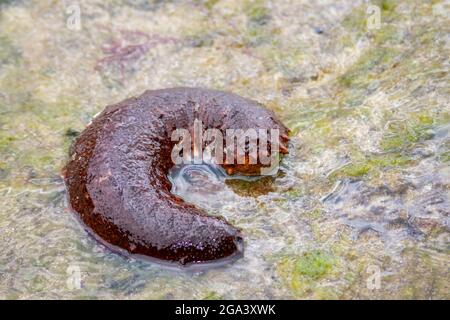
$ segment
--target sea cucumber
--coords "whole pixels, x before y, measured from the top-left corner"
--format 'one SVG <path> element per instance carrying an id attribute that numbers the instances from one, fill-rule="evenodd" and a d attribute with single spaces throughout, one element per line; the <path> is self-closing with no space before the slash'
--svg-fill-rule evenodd
<path id="1" fill-rule="evenodd" d="M 280 130 L 281 152 L 287 153 L 288 130 L 272 113 L 257 102 L 243 98 L 235 94 L 212 90 L 195 88 L 173 88 L 158 90 L 149 90 L 136 98 L 131 98 L 105 108 L 77 138 L 70 148 L 70 159 L 63 171 L 71 208 L 77 213 L 87 228 L 108 245 L 133 255 L 146 256 L 185 265 L 211 262 L 242 255 L 243 245 L 241 231 L 230 224 L 224 218 L 211 216 L 204 211 L 184 201 L 170 192 L 171 184 L 167 176 L 172 165 L 171 152 L 175 142 L 171 141 L 171 133 L 178 128 L 190 129 L 195 119 L 199 119 L 209 128 L 216 128 L 222 131 L 231 128 L 245 129 L 250 128 L 276 129 Z M 256 165 L 229 165 L 226 172 L 243 171 Z"/>

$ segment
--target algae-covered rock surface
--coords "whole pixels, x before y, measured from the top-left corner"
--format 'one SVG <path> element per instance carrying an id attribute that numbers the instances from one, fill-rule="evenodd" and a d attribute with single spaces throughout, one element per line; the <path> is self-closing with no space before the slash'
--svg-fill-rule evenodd
<path id="1" fill-rule="evenodd" d="M 252 298 L 299 299 L 384 299 L 391 298 L 450 299 L 449 264 L 450 109 L 449 104 L 450 4 L 446 1 L 292 1 L 239 0 L 145 1 L 44 1 L 0 1 L 0 298 L 15 299 L 33 298 L 240 299 Z M 61 176 L 71 142 L 103 107 L 147 90 L 177 86 L 204 87 L 234 92 L 265 104 L 293 131 L 289 155 L 284 158 L 278 176 L 255 181 L 216 179 L 211 172 L 208 184 L 188 185 L 175 176 L 174 192 L 214 214 L 219 214 L 244 231 L 245 257 L 228 266 L 195 272 L 172 270 L 157 264 L 118 256 L 90 237 L 69 209 Z"/>

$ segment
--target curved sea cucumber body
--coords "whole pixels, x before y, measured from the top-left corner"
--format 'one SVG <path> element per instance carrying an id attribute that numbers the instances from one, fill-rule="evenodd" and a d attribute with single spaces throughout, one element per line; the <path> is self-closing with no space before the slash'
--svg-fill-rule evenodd
<path id="1" fill-rule="evenodd" d="M 230 128 L 243 129 L 252 128 L 279 129 L 281 134 L 286 136 L 288 129 L 279 122 L 272 113 L 257 103 L 234 94 L 211 90 L 188 88 L 174 88 L 148 91 L 136 98 L 131 98 L 117 104 L 109 106 L 93 120 L 75 141 L 70 150 L 70 159 L 64 170 L 71 208 L 77 212 L 84 224 L 106 243 L 125 250 L 132 254 L 149 256 L 154 258 L 176 262 L 180 264 L 203 263 L 240 255 L 243 247 L 240 231 L 221 218 L 207 215 L 204 211 L 171 194 L 171 184 L 166 175 L 172 166 L 171 152 L 175 142 L 170 141 L 173 130 L 182 128 L 190 130 L 195 119 L 200 119 L 207 128 L 215 128 L 223 131 Z"/>

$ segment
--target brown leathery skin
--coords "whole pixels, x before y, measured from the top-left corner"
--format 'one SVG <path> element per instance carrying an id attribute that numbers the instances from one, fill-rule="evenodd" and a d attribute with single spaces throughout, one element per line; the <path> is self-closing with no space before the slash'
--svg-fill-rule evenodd
<path id="1" fill-rule="evenodd" d="M 242 238 L 239 230 L 220 217 L 214 217 L 170 193 L 171 185 L 166 174 L 172 166 L 171 151 L 174 144 L 171 140 L 171 132 L 178 128 L 191 129 L 195 119 L 201 120 L 206 128 L 216 128 L 225 132 L 229 128 L 243 129 L 252 128 L 279 128 L 282 142 L 286 146 L 288 139 L 288 129 L 275 118 L 274 114 L 257 103 L 234 94 L 212 90 L 191 88 L 174 88 L 148 91 L 136 98 L 131 98 L 117 104 L 109 106 L 99 115 L 92 122 L 73 143 L 70 152 L 70 159 L 64 170 L 64 176 L 72 209 L 78 213 L 82 221 L 103 240 L 113 246 L 124 249 L 130 253 L 176 262 L 182 265 L 209 262 L 239 254 L 242 250 Z M 253 170 L 255 165 L 249 165 L 248 170 Z M 240 168 L 245 171 L 246 165 Z"/>

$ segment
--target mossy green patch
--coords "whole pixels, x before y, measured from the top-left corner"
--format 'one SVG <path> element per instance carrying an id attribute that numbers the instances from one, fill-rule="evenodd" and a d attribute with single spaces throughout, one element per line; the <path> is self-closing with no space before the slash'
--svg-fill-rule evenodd
<path id="1" fill-rule="evenodd" d="M 284 193 L 287 197 L 293 199 L 301 197 L 305 193 L 304 189 L 298 186 L 291 188 Z"/>
<path id="2" fill-rule="evenodd" d="M 244 5 L 244 11 L 250 23 L 262 25 L 267 23 L 269 21 L 270 17 L 270 10 L 268 9 L 264 0 L 256 0 L 252 1 L 247 1 Z"/>
<path id="3" fill-rule="evenodd" d="M 270 33 L 267 29 L 259 27 L 255 27 L 252 26 L 248 27 L 244 35 L 244 45 L 247 46 L 252 47 L 256 47 L 264 43 L 268 42 L 270 37 Z"/>
<path id="4" fill-rule="evenodd" d="M 247 22 L 246 29 L 244 33 L 244 46 L 256 47 L 264 43 L 269 43 L 272 36 L 272 31 L 266 26 L 270 20 L 270 12 L 266 6 L 265 1 L 256 0 L 258 1 L 249 1 L 244 3 L 244 12 L 247 18 Z"/>
<path id="5" fill-rule="evenodd" d="M 445 254 L 437 259 L 435 256 L 430 255 L 430 251 L 424 250 L 418 247 L 409 247 L 402 252 L 403 268 L 401 276 L 403 280 L 402 285 L 398 290 L 403 299 L 434 299 L 437 297 L 448 294 L 448 260 Z"/>
<path id="6" fill-rule="evenodd" d="M 16 100 L 12 98 L 1 118 L 4 131 L 0 131 L 0 152 L 8 154 L 9 158 L 3 171 L 14 169 L 18 177 L 26 177 L 28 168 L 34 172 L 36 176 L 47 174 L 49 170 L 58 171 L 67 154 L 67 148 L 77 133 L 77 131 L 64 129 L 84 126 L 78 114 L 82 111 L 75 99 L 71 99 L 64 97 L 59 98 L 55 101 L 47 102 L 36 98 L 36 94 L 25 85 L 21 82 L 15 87 L 11 84 L 13 92 L 24 97 Z M 17 75 L 23 71 L 20 66 Z M 14 73 L 10 75 L 14 80 Z M 7 81 L 8 76 L 2 80 Z"/>
<path id="7" fill-rule="evenodd" d="M 289 288 L 294 296 L 299 297 L 304 297 L 311 293 L 317 293 L 321 292 L 320 281 L 334 274 L 337 264 L 336 258 L 332 254 L 319 250 L 311 250 L 313 251 L 308 251 L 299 256 L 289 256 L 282 258 L 277 267 L 278 273 L 282 280 Z"/>
<path id="8" fill-rule="evenodd" d="M 328 118 L 325 118 L 315 121 L 314 125 L 316 130 L 317 130 L 322 134 L 327 135 L 331 134 L 332 130 L 332 123 Z"/>
<path id="9" fill-rule="evenodd" d="M 438 155 L 438 159 L 442 162 L 445 163 L 450 164 L 450 151 L 445 151 Z"/>
<path id="10" fill-rule="evenodd" d="M 374 156 L 356 160 L 337 171 L 331 176 L 333 179 L 337 177 L 350 177 L 355 178 L 364 176 L 368 174 L 381 172 L 380 170 L 388 168 L 402 167 L 407 165 L 413 162 L 413 159 L 409 157 L 396 154 L 385 154 L 387 155 Z"/>
<path id="11" fill-rule="evenodd" d="M 373 39 L 375 43 L 375 45 L 379 45 L 394 44 L 398 43 L 402 38 L 400 35 L 398 27 L 392 24 L 389 24 L 380 29 L 376 32 L 374 32 L 373 37 Z"/>
<path id="12" fill-rule="evenodd" d="M 354 10 L 343 19 L 342 23 L 343 27 L 352 31 L 359 35 L 364 32 L 366 31 L 367 25 L 367 18 L 365 10 L 365 8 L 361 7 L 359 7 Z"/>
<path id="13" fill-rule="evenodd" d="M 390 63 L 392 63 L 393 58 L 399 54 L 395 49 L 380 47 L 378 48 L 374 48 L 366 51 L 358 60 L 347 72 L 337 79 L 338 84 L 344 87 L 348 88 L 361 85 L 366 85 L 378 77 L 379 73 L 387 69 Z"/>
<path id="14" fill-rule="evenodd" d="M 370 171 L 372 167 L 367 163 L 359 163 L 357 164 L 352 164 L 348 165 L 342 169 L 342 173 L 347 176 L 352 177 L 358 177 L 362 176 L 366 174 Z"/>
<path id="15" fill-rule="evenodd" d="M 275 191 L 273 184 L 274 178 L 270 176 L 266 176 L 261 178 L 254 181 L 250 181 L 241 179 L 227 179 L 225 183 L 232 188 L 234 192 L 241 196 L 257 196 L 266 194 L 270 192 Z"/>
<path id="16" fill-rule="evenodd" d="M 215 5 L 220 1 L 218 0 L 207 0 L 204 2 L 204 6 L 209 10 L 212 10 Z"/>
<path id="17" fill-rule="evenodd" d="M 429 115 L 423 114 L 419 114 L 414 116 L 406 121 L 392 122 L 389 126 L 387 131 L 380 144 L 381 149 L 385 151 L 391 151 L 399 149 L 407 148 L 418 142 L 430 139 L 433 137 L 433 128 L 434 120 Z"/>
<path id="18" fill-rule="evenodd" d="M 30 150 L 27 154 L 23 153 L 23 157 L 21 157 L 20 163 L 26 167 L 30 167 L 39 171 L 43 170 L 44 169 L 48 166 L 54 164 L 55 159 L 52 155 L 48 154 L 42 154 L 39 150 L 35 149 L 37 150 Z"/>
<path id="19" fill-rule="evenodd" d="M 373 39 L 375 45 L 379 46 L 393 40 L 397 42 L 401 39 L 400 34 L 401 29 L 398 25 L 398 23 L 403 17 L 396 13 L 396 2 L 389 0 L 381 0 L 370 3 L 380 8 L 380 26 L 376 28 L 369 28 L 367 24 L 369 16 L 375 14 L 372 12 L 367 12 L 368 4 L 363 5 L 355 9 L 343 19 L 342 23 L 343 27 L 350 31 L 350 35 L 347 34 L 343 36 L 340 41 L 345 46 L 351 46 L 355 45 L 358 39 L 364 36 Z M 351 37 L 352 34 L 354 38 Z"/>
<path id="20" fill-rule="evenodd" d="M 385 11 L 391 11 L 395 9 L 396 3 L 394 1 L 390 0 L 383 0 L 381 1 L 382 9 Z"/>
<path id="21" fill-rule="evenodd" d="M 221 300 L 224 298 L 216 292 L 215 291 L 211 291 L 207 293 L 200 299 L 205 300 Z"/>
<path id="22" fill-rule="evenodd" d="M 315 209 L 311 211 L 309 211 L 304 215 L 307 216 L 309 218 L 313 219 L 317 219 L 321 217 L 322 217 L 323 211 L 320 209 Z"/>
<path id="23" fill-rule="evenodd" d="M 432 125 L 434 121 L 432 117 L 425 113 L 419 113 L 418 115 L 417 113 L 417 118 L 420 123 L 420 124 L 427 125 Z"/>
<path id="24" fill-rule="evenodd" d="M 6 151 L 16 139 L 14 136 L 6 135 L 0 133 L 0 151 Z"/>
<path id="25" fill-rule="evenodd" d="M 331 269 L 333 265 L 333 260 L 331 256 L 323 252 L 319 251 L 306 252 L 306 253 L 296 261 L 295 268 L 294 272 L 304 276 L 316 279 L 321 277 L 328 273 Z"/>

